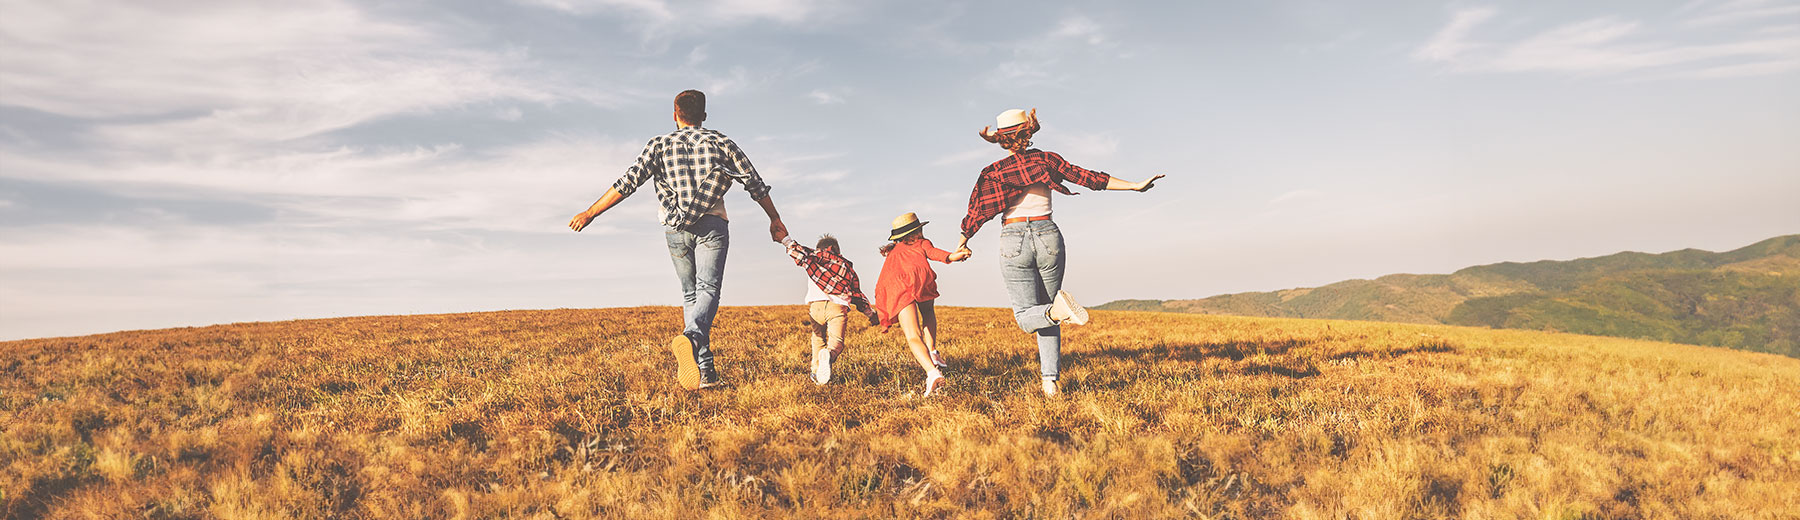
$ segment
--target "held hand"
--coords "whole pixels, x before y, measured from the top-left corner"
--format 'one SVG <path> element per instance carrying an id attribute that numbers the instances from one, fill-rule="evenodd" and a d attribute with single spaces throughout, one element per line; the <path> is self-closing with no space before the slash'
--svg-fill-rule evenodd
<path id="1" fill-rule="evenodd" d="M 583 230 L 597 215 L 592 215 L 584 211 L 574 216 L 569 223 L 569 227 L 574 231 L 579 232 Z"/>
<path id="2" fill-rule="evenodd" d="M 782 243 L 788 238 L 789 234 L 782 221 L 777 219 L 771 221 L 769 230 L 773 241 L 777 243 Z"/>
<path id="3" fill-rule="evenodd" d="M 1135 189 L 1135 191 L 1144 192 L 1149 190 L 1154 187 L 1154 182 L 1166 176 L 1164 175 L 1160 174 L 1140 183 L 1140 186 Z"/>
<path id="4" fill-rule="evenodd" d="M 947 258 L 950 262 L 959 262 L 967 260 L 972 254 L 972 252 L 966 249 L 962 249 L 957 251 L 950 253 Z"/>

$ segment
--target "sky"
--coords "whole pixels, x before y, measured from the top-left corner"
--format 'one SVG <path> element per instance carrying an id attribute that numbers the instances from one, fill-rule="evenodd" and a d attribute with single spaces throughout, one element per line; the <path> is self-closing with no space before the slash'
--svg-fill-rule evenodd
<path id="1" fill-rule="evenodd" d="M 691 87 L 709 95 L 708 126 L 731 136 L 752 159 L 795 237 L 838 236 L 872 292 L 889 221 L 910 210 L 929 222 L 925 236 L 951 247 L 976 174 L 1006 153 L 975 135 L 1006 108 L 1039 108 L 1038 147 L 1130 181 L 1167 174 L 1151 192 L 1087 192 L 1054 200 L 1069 251 L 1065 288 L 1089 305 L 1125 298 L 1173 299 L 1309 286 L 1394 273 L 1444 273 L 1472 265 L 1697 248 L 1721 252 L 1800 229 L 1800 1 L 1738 0 L 1550 2 L 1389 2 L 1378 8 L 1326 0 L 1155 2 L 860 2 L 797 0 L 581 0 L 182 2 L 0 0 L 0 256 L 0 340 L 248 321 L 520 309 L 677 305 L 681 296 L 657 225 L 654 189 L 645 188 L 577 234 L 566 224 L 619 178 L 649 138 L 672 130 L 672 96 Z M 767 236 L 767 220 L 740 188 L 726 195 L 733 235 L 722 301 L 728 305 L 800 304 L 807 281 Z M 1007 306 L 990 224 L 972 239 L 973 259 L 938 269 L 943 305 Z"/>

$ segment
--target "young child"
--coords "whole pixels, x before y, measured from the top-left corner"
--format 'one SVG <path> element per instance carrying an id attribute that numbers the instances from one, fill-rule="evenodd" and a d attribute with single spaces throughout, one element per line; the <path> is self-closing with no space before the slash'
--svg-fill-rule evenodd
<path id="1" fill-rule="evenodd" d="M 816 384 L 823 385 L 830 381 L 832 364 L 844 348 L 843 339 L 849 307 L 854 308 L 860 313 L 867 315 L 872 326 L 876 321 L 876 316 L 860 287 L 860 282 L 851 262 L 842 256 L 838 242 L 832 235 L 822 235 L 813 250 L 805 247 L 790 237 L 784 241 L 789 255 L 798 266 L 804 267 L 810 280 L 806 300 L 812 325 L 811 342 L 811 376 Z"/>
<path id="2" fill-rule="evenodd" d="M 910 212 L 893 219 L 889 240 L 880 250 L 886 258 L 876 288 L 875 308 L 885 329 L 898 322 L 906 336 L 911 352 L 926 374 L 923 396 L 931 396 L 941 384 L 944 377 L 940 369 L 944 365 L 936 353 L 934 300 L 938 297 L 936 276 L 928 261 L 939 261 L 947 264 L 968 259 L 969 253 L 963 252 L 951 253 L 935 247 L 921 232 L 926 222 L 919 221 L 915 213 Z"/>

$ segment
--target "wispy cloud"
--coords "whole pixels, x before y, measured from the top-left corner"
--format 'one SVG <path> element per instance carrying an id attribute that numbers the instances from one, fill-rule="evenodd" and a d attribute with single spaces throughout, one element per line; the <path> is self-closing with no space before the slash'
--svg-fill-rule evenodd
<path id="1" fill-rule="evenodd" d="M 570 14 L 583 15 L 602 13 L 632 13 L 660 21 L 673 19 L 675 15 L 668 2 L 661 0 L 514 0 L 521 4 L 547 8 Z"/>
<path id="2" fill-rule="evenodd" d="M 1492 17 L 1498 10 L 1488 7 L 1462 9 L 1454 13 L 1449 23 L 1412 54 L 1419 60 L 1442 62 L 1454 61 L 1465 51 L 1475 45 L 1467 41 L 1468 35 L 1474 27 Z"/>
<path id="3" fill-rule="evenodd" d="M 1105 27 L 1088 17 L 1076 15 L 1062 18 L 1052 30 L 1016 41 L 1007 46 L 1010 57 L 995 65 L 984 81 L 989 88 L 1008 89 L 1024 86 L 1059 83 L 1073 73 L 1059 70 L 1059 65 L 1073 53 L 1108 52 L 1116 50 L 1119 46 L 1109 35 Z"/>
<path id="4" fill-rule="evenodd" d="M 1056 142 L 1056 149 L 1069 157 L 1074 161 L 1090 161 L 1115 155 L 1122 140 L 1116 135 L 1110 132 L 1092 133 L 1071 131 L 1064 135 L 1057 135 L 1053 137 Z"/>
<path id="5" fill-rule="evenodd" d="M 571 186 L 603 187 L 635 157 L 639 143 L 634 140 L 610 140 L 593 137 L 557 137 L 491 151 L 475 152 L 455 146 L 419 147 L 393 150 L 341 147 L 327 150 L 225 153 L 196 158 L 170 157 L 153 160 L 114 161 L 47 157 L 0 149 L 0 160 L 9 165 L 0 176 L 39 182 L 54 182 L 108 192 L 117 191 L 137 196 L 167 195 L 248 199 L 278 210 L 294 225 L 327 225 L 355 222 L 419 229 L 452 229 L 555 233 L 565 217 L 562 205 L 586 203 L 568 200 L 566 192 Z M 622 169 L 610 175 L 595 174 L 590 165 L 617 165 Z"/>
<path id="6" fill-rule="evenodd" d="M 1301 202 L 1319 199 L 1323 197 L 1324 193 L 1318 190 L 1308 189 L 1301 189 L 1285 192 L 1271 199 L 1268 203 L 1275 205 L 1293 202 Z"/>
<path id="7" fill-rule="evenodd" d="M 289 138 L 397 113 L 405 113 L 484 100 L 509 98 L 543 102 L 561 99 L 601 100 L 591 88 L 576 88 L 573 82 L 521 81 L 514 73 L 530 64 L 523 51 L 462 50 L 444 36 L 414 25 L 374 17 L 348 3 L 321 1 L 182 8 L 132 3 L 80 6 L 9 1 L 0 28 L 9 43 L 0 49 L 0 96 L 9 104 L 70 116 L 95 118 L 204 112 L 201 116 L 176 118 L 183 123 L 215 121 L 214 126 L 271 138 Z"/>
<path id="8" fill-rule="evenodd" d="M 817 104 L 822 105 L 829 105 L 842 104 L 846 102 L 844 95 L 841 91 L 822 89 L 815 89 L 808 93 L 807 97 Z"/>
<path id="9" fill-rule="evenodd" d="M 635 18 L 642 22 L 633 26 L 637 32 L 647 37 L 655 37 L 730 27 L 766 21 L 794 24 L 817 21 L 847 7 L 838 3 L 821 0 L 712 0 L 695 2 L 666 0 L 514 0 L 520 4 L 546 8 L 574 15 Z"/>
<path id="10" fill-rule="evenodd" d="M 934 167 L 953 166 L 967 166 L 971 165 L 978 166 L 998 159 L 1004 156 L 1006 152 L 992 145 L 985 145 L 980 147 L 944 155 L 933 160 L 929 164 Z"/>
<path id="11" fill-rule="evenodd" d="M 1613 74 L 1640 72 L 1699 78 L 1776 74 L 1800 70 L 1800 35 L 1778 31 L 1770 32 L 1771 24 L 1791 22 L 1792 11 L 1733 1 L 1719 6 L 1700 7 L 1685 25 L 1661 26 L 1619 17 L 1602 17 L 1548 28 L 1516 38 L 1480 38 L 1475 35 L 1485 22 L 1498 16 L 1498 9 L 1483 7 L 1463 9 L 1453 13 L 1449 22 L 1411 55 L 1417 60 L 1439 64 L 1456 73 L 1555 72 L 1577 74 Z M 1682 29 L 1696 20 L 1709 24 L 1730 24 L 1736 29 L 1724 38 L 1709 33 Z"/>
<path id="12" fill-rule="evenodd" d="M 1784 17 L 1790 21 L 1800 14 L 1800 3 L 1784 0 L 1733 0 L 1725 1 L 1699 0 L 1688 4 L 1677 10 L 1677 14 L 1683 16 L 1685 25 L 1696 26 L 1721 25 L 1747 21 L 1765 21 Z"/>

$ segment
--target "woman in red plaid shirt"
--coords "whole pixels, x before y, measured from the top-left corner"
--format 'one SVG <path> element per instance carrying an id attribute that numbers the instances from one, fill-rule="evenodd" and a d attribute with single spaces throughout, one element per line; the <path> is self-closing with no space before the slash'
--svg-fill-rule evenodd
<path id="1" fill-rule="evenodd" d="M 1062 234 L 1051 218 L 1052 192 L 1076 195 L 1061 183 L 1068 181 L 1095 190 L 1119 190 L 1148 191 L 1163 174 L 1141 182 L 1129 182 L 1070 164 L 1057 153 L 1030 148 L 1031 138 L 1041 127 L 1034 112 L 1016 109 L 1004 111 L 996 117 L 998 131 L 991 133 L 985 126 L 979 134 L 986 140 L 1007 149 L 1009 156 L 984 167 L 971 193 L 967 214 L 961 224 L 962 238 L 956 251 L 969 254 L 968 241 L 988 220 L 1004 215 L 999 244 L 1003 275 L 1020 329 L 1037 334 L 1043 392 L 1048 396 L 1057 395 L 1061 350 L 1060 323 L 1086 324 L 1089 313 L 1061 289 L 1066 255 Z"/>

